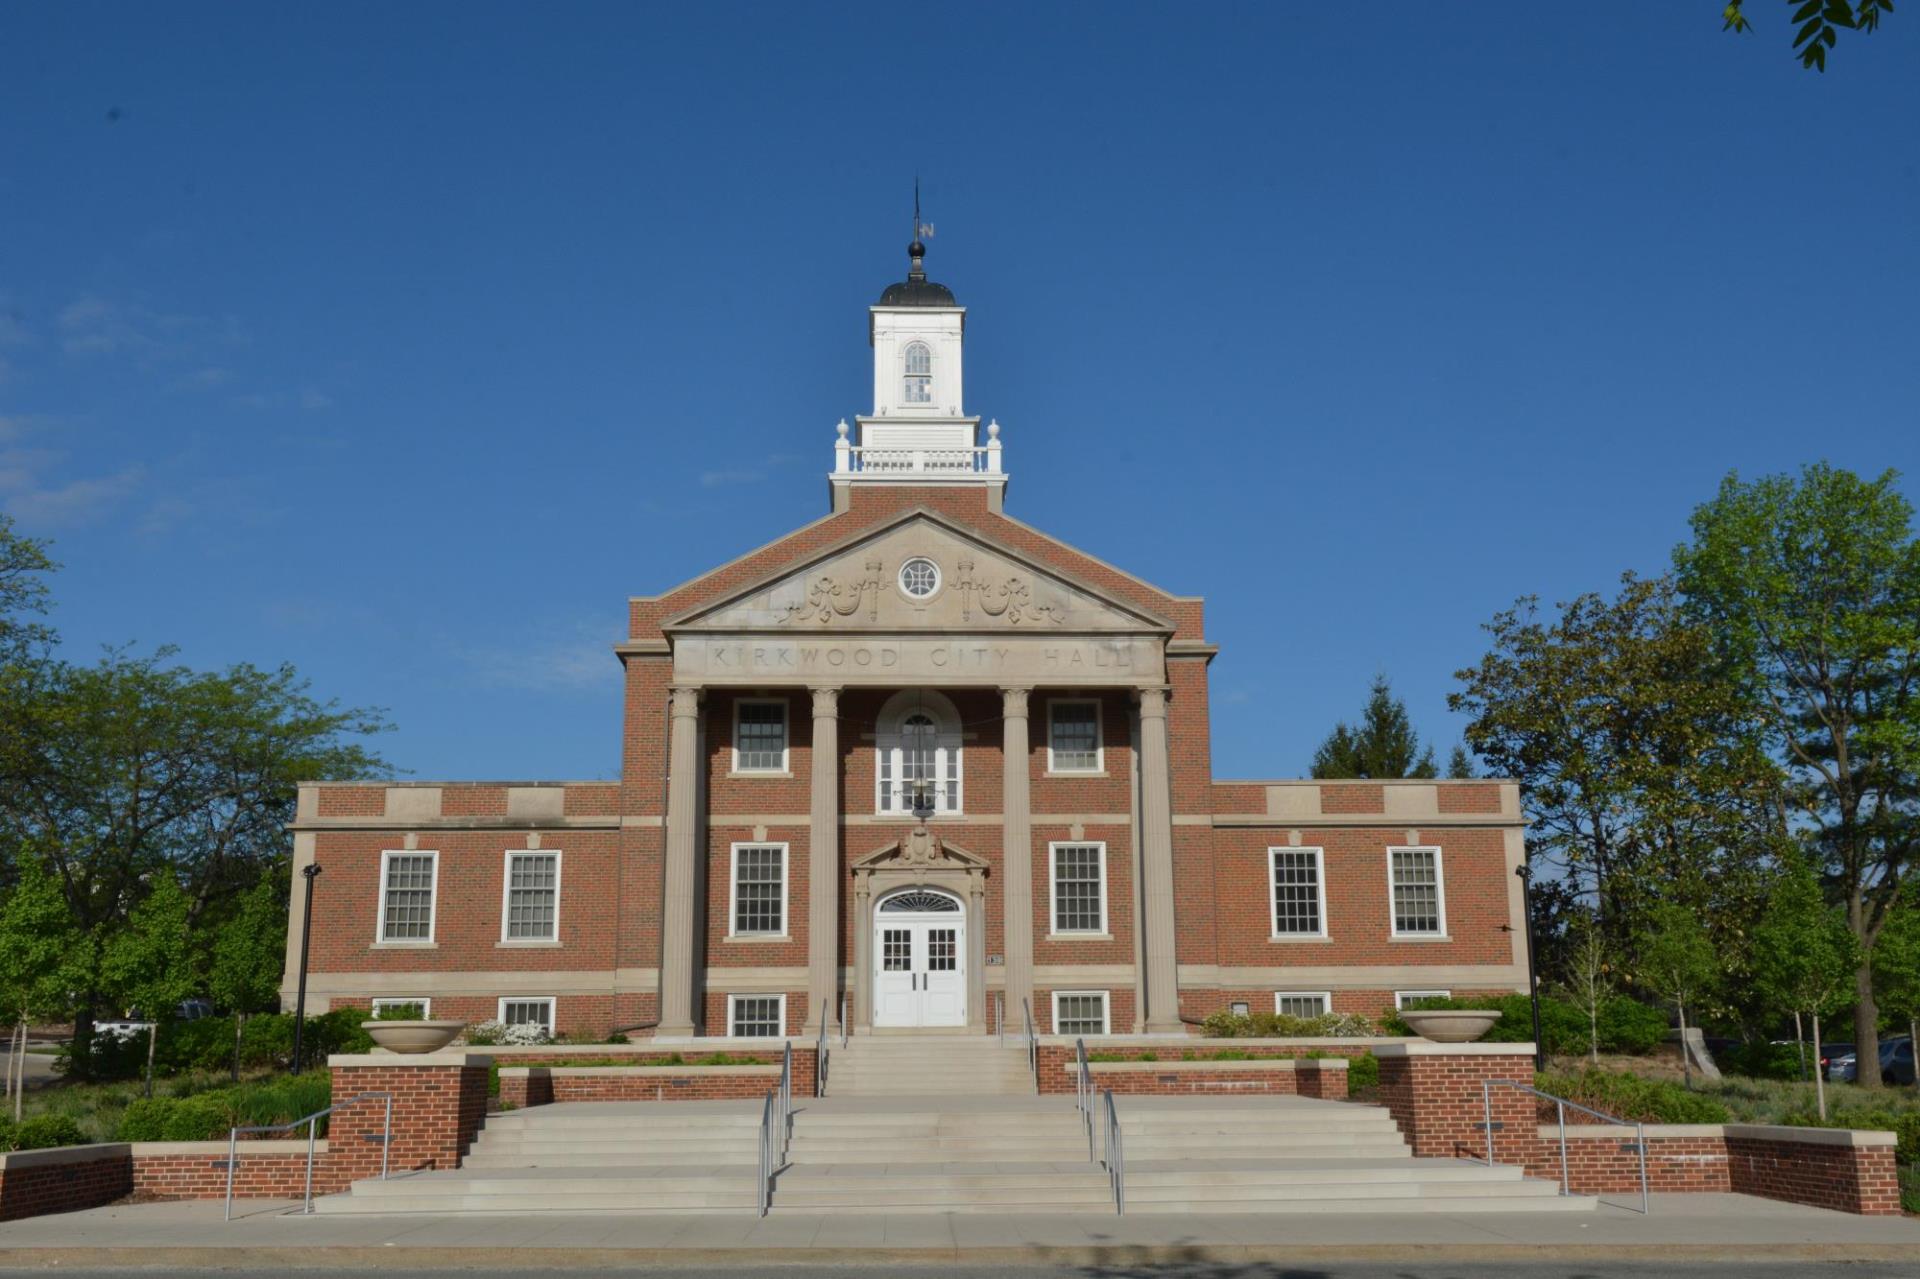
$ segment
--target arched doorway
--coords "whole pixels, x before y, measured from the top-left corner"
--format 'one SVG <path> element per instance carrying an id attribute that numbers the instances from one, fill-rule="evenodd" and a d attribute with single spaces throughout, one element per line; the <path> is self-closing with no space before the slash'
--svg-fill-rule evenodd
<path id="1" fill-rule="evenodd" d="M 894 891 L 875 903 L 873 946 L 873 1026 L 898 1028 L 967 1026 L 968 1022 L 968 993 L 966 911 L 959 897 L 923 886 Z"/>

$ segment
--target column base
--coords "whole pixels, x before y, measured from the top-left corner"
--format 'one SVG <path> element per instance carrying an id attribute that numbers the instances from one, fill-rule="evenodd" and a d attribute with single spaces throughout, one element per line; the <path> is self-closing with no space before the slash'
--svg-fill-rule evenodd
<path id="1" fill-rule="evenodd" d="M 668 1023 L 663 1021 L 656 1026 L 654 1030 L 655 1038 L 683 1038 L 690 1039 L 696 1037 L 697 1031 L 692 1022 L 678 1023 Z"/>

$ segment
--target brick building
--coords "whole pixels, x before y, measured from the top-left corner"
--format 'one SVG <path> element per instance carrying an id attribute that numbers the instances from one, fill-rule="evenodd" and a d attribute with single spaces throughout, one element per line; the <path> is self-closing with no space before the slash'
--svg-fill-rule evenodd
<path id="1" fill-rule="evenodd" d="M 828 515 L 663 594 L 630 600 L 627 636 L 613 647 L 626 673 L 620 781 L 338 783 L 302 787 L 295 826 L 296 867 L 322 866 L 312 930 L 308 1007 L 417 1002 L 437 1017 L 541 1022 L 560 1033 L 677 1037 L 815 1032 L 818 1027 L 897 1028 L 1022 1028 L 1026 1000 L 1041 1032 L 1174 1032 L 1222 1007 L 1376 1013 L 1411 994 L 1525 990 L 1518 787 L 1505 781 L 1215 781 L 1210 765 L 1207 637 L 1200 598 L 1170 594 L 1006 515 L 1000 429 L 963 413 L 964 307 L 925 275 L 917 240 L 909 274 L 870 308 L 875 409 L 838 430 Z M 291 1007 L 301 929 L 296 892 L 285 991 Z"/>

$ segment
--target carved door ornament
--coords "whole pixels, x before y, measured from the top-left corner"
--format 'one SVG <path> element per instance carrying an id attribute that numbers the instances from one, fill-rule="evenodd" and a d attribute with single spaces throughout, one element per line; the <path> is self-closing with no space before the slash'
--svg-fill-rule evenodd
<path id="1" fill-rule="evenodd" d="M 864 576 L 848 580 L 836 580 L 832 575 L 823 574 L 811 583 L 804 602 L 787 606 L 781 624 L 808 621 L 829 624 L 837 617 L 848 617 L 859 611 L 863 603 L 867 606 L 869 623 L 876 621 L 879 597 L 883 587 L 881 560 L 873 559 L 866 563 Z"/>

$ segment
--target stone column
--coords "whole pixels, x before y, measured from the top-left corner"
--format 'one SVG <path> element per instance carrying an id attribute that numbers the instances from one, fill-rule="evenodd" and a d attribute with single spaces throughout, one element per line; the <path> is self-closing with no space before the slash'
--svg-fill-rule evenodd
<path id="1" fill-rule="evenodd" d="M 1028 688 L 1004 688 L 1003 693 L 1003 846 L 1004 966 L 1008 1023 L 1024 1032 L 1023 1002 L 1033 995 L 1033 921 L 1031 816 L 1030 812 Z M 1036 1010 L 1036 1026 L 1042 1020 Z"/>
<path id="2" fill-rule="evenodd" d="M 1143 872 L 1146 1029 L 1149 1033 L 1179 1033 L 1182 1029 L 1179 1012 L 1175 939 L 1175 911 L 1170 770 L 1165 686 L 1138 689 L 1140 724 L 1141 843 Z"/>
<path id="3" fill-rule="evenodd" d="M 805 1032 L 817 1035 L 823 1023 L 830 1029 L 838 1023 L 838 897 L 840 889 L 839 770 L 837 703 L 839 688 L 812 689 L 812 724 L 808 891 L 809 997 Z"/>
<path id="4" fill-rule="evenodd" d="M 692 1036 L 704 1010 L 695 1008 L 695 977 L 700 958 L 695 952 L 698 935 L 698 860 L 697 837 L 700 826 L 696 809 L 699 786 L 698 738 L 701 689 L 676 685 L 671 691 L 668 806 L 665 845 L 664 896 L 661 915 L 660 1002 L 657 1036 Z"/>

